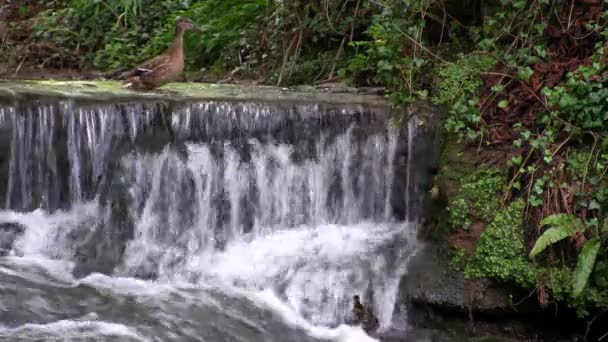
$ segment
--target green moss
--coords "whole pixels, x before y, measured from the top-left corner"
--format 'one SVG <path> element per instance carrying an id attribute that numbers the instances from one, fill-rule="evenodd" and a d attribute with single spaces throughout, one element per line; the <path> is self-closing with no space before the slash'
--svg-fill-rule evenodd
<path id="1" fill-rule="evenodd" d="M 523 200 L 516 200 L 506 208 L 499 211 L 493 221 L 481 235 L 474 254 L 471 258 L 465 270 L 465 276 L 473 278 L 491 278 L 507 282 L 512 282 L 526 288 L 535 287 L 538 271 L 530 262 L 526 256 L 524 241 L 524 209 L 525 205 Z"/>
<path id="2" fill-rule="evenodd" d="M 352 105 L 361 104 L 366 106 L 390 109 L 385 99 L 375 95 L 365 95 L 353 93 L 341 93 L 337 97 L 335 93 L 315 90 L 304 91 L 270 86 L 260 86 L 179 82 L 170 83 L 151 91 L 134 91 L 124 88 L 120 82 L 103 80 L 87 81 L 56 81 L 52 80 L 4 81 L 0 81 L 0 103 L 4 100 L 12 101 L 18 96 L 34 96 L 68 98 L 95 101 L 139 100 L 162 100 L 166 101 L 205 100 L 245 101 L 268 102 L 298 102 L 344 104 Z"/>
<path id="3" fill-rule="evenodd" d="M 488 223 L 492 221 L 494 217 L 501 206 L 500 200 L 504 191 L 506 184 L 506 178 L 499 170 L 492 168 L 484 168 L 463 178 L 460 189 L 448 209 L 450 213 L 450 224 L 456 228 L 468 229 L 475 222 L 481 220 Z"/>
<path id="4" fill-rule="evenodd" d="M 452 251 L 450 265 L 456 270 L 462 271 L 465 269 L 467 258 L 467 252 L 465 249 L 461 248 L 457 248 Z"/>
<path id="5" fill-rule="evenodd" d="M 450 214 L 449 217 L 449 221 L 452 226 L 459 227 L 468 230 L 473 223 L 473 222 L 469 215 L 470 207 L 467 201 L 464 198 L 460 197 L 453 201 L 450 205 L 448 209 Z"/>

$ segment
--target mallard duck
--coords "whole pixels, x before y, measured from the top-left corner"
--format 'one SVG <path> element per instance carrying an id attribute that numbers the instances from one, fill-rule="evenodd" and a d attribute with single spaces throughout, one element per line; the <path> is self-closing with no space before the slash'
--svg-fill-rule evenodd
<path id="1" fill-rule="evenodd" d="M 136 68 L 122 75 L 124 87 L 140 90 L 151 90 L 165 84 L 177 80 L 183 70 L 184 66 L 183 37 L 185 32 L 191 30 L 202 31 L 198 25 L 190 19 L 186 18 L 178 18 L 176 22 L 175 35 L 173 43 L 166 52 L 141 64 Z"/>
<path id="2" fill-rule="evenodd" d="M 353 298 L 353 306 L 352 311 L 354 318 L 354 322 L 362 326 L 363 330 L 369 333 L 374 331 L 378 329 L 379 325 L 378 319 L 373 312 L 371 305 L 364 306 L 360 301 L 360 297 L 356 294 Z"/>

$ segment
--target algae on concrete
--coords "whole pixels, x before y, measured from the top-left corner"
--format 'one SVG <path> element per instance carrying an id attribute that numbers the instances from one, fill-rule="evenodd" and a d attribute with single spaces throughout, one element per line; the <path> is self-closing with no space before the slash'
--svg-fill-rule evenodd
<path id="1" fill-rule="evenodd" d="M 9 102 L 17 98 L 43 98 L 47 97 L 56 98 L 69 98 L 85 101 L 107 101 L 111 100 L 120 101 L 130 100 L 203 101 L 241 101 L 274 102 L 325 103 L 331 104 L 362 105 L 385 107 L 390 107 L 388 101 L 382 96 L 367 94 L 318 90 L 303 91 L 294 89 L 269 86 L 259 86 L 220 84 L 188 83 L 171 83 L 152 91 L 136 91 L 123 88 L 120 82 L 107 80 L 85 81 L 29 80 L 12 81 L 0 80 L 0 102 Z"/>

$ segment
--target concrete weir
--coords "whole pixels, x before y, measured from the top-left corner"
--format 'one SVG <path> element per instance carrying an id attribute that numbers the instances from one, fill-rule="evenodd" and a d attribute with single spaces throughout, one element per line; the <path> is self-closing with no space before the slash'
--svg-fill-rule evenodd
<path id="1" fill-rule="evenodd" d="M 0 208 L 0 225 L 20 228 L 5 231 L 10 238 L 1 245 L 4 254 L 41 256 L 74 263 L 73 275 L 80 278 L 96 272 L 115 277 L 131 277 L 168 283 L 223 284 L 250 289 L 275 291 L 281 300 L 312 324 L 335 327 L 348 312 L 352 293 L 360 293 L 379 312 L 381 329 L 391 329 L 399 320 L 395 317 L 400 280 L 407 272 L 408 259 L 418 251 L 417 230 L 422 220 L 429 188 L 429 176 L 437 155 L 439 124 L 437 108 L 419 103 L 398 114 L 383 97 L 354 90 L 331 91 L 224 85 L 174 84 L 154 92 L 142 93 L 123 90 L 116 82 L 50 81 L 0 82 Z"/>

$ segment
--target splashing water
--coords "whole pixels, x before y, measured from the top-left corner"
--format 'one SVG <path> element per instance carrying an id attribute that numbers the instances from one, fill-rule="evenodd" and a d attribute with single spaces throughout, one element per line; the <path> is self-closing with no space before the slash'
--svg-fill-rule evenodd
<path id="1" fill-rule="evenodd" d="M 11 131 L 9 165 L 5 202 L 8 209 L 0 212 L 0 223 L 12 223 L 25 228 L 12 245 L 10 258 L 0 271 L 51 292 L 46 286 L 60 282 L 78 297 L 84 285 L 96 311 L 94 322 L 76 320 L 73 311 L 86 318 L 92 313 L 68 307 L 61 312 L 49 311 L 40 319 L 0 330 L 0 336 L 28 337 L 79 332 L 81 336 L 118 336 L 139 341 L 158 333 L 133 317 L 118 315 L 100 303 L 112 298 L 134 298 L 136 308 L 165 324 L 176 322 L 168 331 L 181 330 L 185 340 L 202 338 L 196 324 L 182 317 L 188 306 L 176 306 L 175 297 L 187 296 L 197 314 L 207 315 L 210 310 L 234 324 L 247 326 L 234 340 L 250 340 L 254 330 L 264 331 L 267 342 L 275 326 L 262 326 L 247 303 L 271 310 L 277 318 L 294 329 L 294 340 L 307 340 L 295 331 L 304 331 L 312 340 L 365 341 L 370 339 L 361 329 L 342 325 L 350 310 L 352 294 L 358 294 L 370 302 L 379 317 L 382 331 L 391 328 L 400 279 L 407 271 L 408 260 L 417 250 L 418 213 L 406 210 L 417 199 L 415 177 L 410 177 L 417 130 L 411 123 L 404 132 L 387 123 L 384 117 L 360 108 L 331 111 L 310 104 L 283 108 L 252 104 L 207 103 L 186 105 L 174 110 L 165 122 L 166 108 L 155 104 L 99 105 L 84 107 L 68 102 L 31 107 L 18 114 L 14 108 L 0 108 L 0 125 Z M 94 274 L 80 280 L 66 278 L 66 274 L 85 257 L 101 261 L 118 250 L 120 254 L 109 275 Z M 44 282 L 30 283 L 40 268 L 57 270 Z M 153 141 L 168 132 L 177 140 L 169 144 Z M 403 145 L 407 144 L 407 165 L 402 161 Z M 24 267 L 15 257 L 32 263 Z M 42 300 L 46 308 L 54 296 Z M 235 299 L 227 303 L 221 301 L 227 295 Z M 197 300 L 187 294 L 197 290 Z"/>

